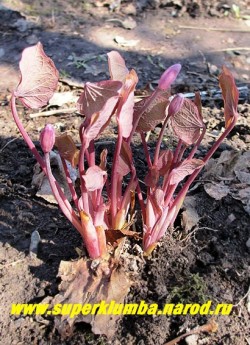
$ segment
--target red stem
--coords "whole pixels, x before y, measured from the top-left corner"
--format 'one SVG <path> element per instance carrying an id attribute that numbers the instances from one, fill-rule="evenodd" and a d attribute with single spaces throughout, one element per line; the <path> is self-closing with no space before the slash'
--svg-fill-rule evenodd
<path id="1" fill-rule="evenodd" d="M 22 124 L 18 115 L 16 107 L 16 98 L 12 92 L 11 101 L 11 109 L 13 117 L 18 128 L 26 143 L 40 165 L 46 175 L 46 167 L 44 161 L 42 157 L 37 150 L 34 144 L 30 138 L 28 134 Z"/>
<path id="2" fill-rule="evenodd" d="M 151 159 L 150 157 L 148 148 L 145 137 L 144 132 L 140 132 L 142 142 L 145 155 L 149 168 L 150 167 L 151 169 L 152 165 Z"/>
<path id="3" fill-rule="evenodd" d="M 66 217 L 74 226 L 79 232 L 83 237 L 83 231 L 81 223 L 78 218 L 74 213 L 73 209 L 72 208 L 72 213 L 65 204 L 65 200 L 63 200 L 61 195 L 59 192 L 55 183 L 55 179 L 53 175 L 51 170 L 49 153 L 45 153 L 45 161 L 47 172 L 47 176 L 53 193 L 55 198 L 57 201 L 60 208 Z"/>
<path id="4" fill-rule="evenodd" d="M 40 165 L 46 176 L 47 174 L 47 168 L 42 156 L 40 155 L 25 129 L 22 124 L 18 115 L 16 107 L 16 98 L 12 92 L 11 101 L 11 111 L 16 124 L 24 140 L 31 151 Z M 70 212 L 74 212 L 69 202 L 65 196 L 61 188 L 53 176 L 54 182 L 60 195 L 66 206 Z"/>
<path id="5" fill-rule="evenodd" d="M 117 212 L 117 194 L 118 182 L 117 175 L 119 158 L 122 145 L 122 139 L 121 130 L 119 124 L 118 125 L 118 136 L 116 144 L 113 162 L 111 176 L 111 210 L 112 226 L 115 221 L 115 217 Z"/>
<path id="6" fill-rule="evenodd" d="M 130 144 L 132 139 L 132 137 L 135 132 L 139 122 L 141 116 L 148 107 L 150 104 L 150 103 L 154 101 L 158 94 L 158 93 L 162 91 L 158 88 L 156 88 L 149 98 L 146 101 L 144 105 L 141 109 L 139 113 L 137 114 L 137 118 L 133 125 L 133 127 L 129 137 L 127 140 L 127 143 Z"/>
<path id="7" fill-rule="evenodd" d="M 160 152 L 160 148 L 163 138 L 166 127 L 170 116 L 168 114 L 167 117 L 165 119 L 160 132 L 159 138 L 158 138 L 155 152 L 154 159 L 154 165 L 156 166 L 158 162 Z"/>
<path id="8" fill-rule="evenodd" d="M 83 134 L 82 133 L 82 129 L 83 127 L 81 125 L 80 130 L 80 134 L 81 144 L 79 159 L 79 172 L 81 188 L 82 197 L 83 209 L 88 215 L 89 213 L 89 205 L 88 194 L 85 186 L 85 182 L 83 178 L 84 172 L 85 174 L 84 161 L 84 156 L 87 146 L 87 144 Z"/>
<path id="9" fill-rule="evenodd" d="M 65 160 L 62 156 L 61 158 L 64 170 L 66 177 L 70 192 L 71 192 L 72 199 L 77 209 L 78 209 L 78 197 L 74 187 L 73 183 L 71 179 L 67 165 Z"/>
<path id="10" fill-rule="evenodd" d="M 229 134 L 236 124 L 237 118 L 235 117 L 229 126 L 219 138 L 212 146 L 202 161 L 206 164 L 207 162 L 218 148 L 227 135 Z M 195 179 L 201 170 L 202 170 L 203 166 L 197 169 L 191 174 L 174 201 L 173 206 L 178 205 L 178 203 L 182 200 L 184 200 L 184 198 L 191 184 Z M 181 202 L 179 208 L 177 207 L 178 211 L 181 206 Z"/>

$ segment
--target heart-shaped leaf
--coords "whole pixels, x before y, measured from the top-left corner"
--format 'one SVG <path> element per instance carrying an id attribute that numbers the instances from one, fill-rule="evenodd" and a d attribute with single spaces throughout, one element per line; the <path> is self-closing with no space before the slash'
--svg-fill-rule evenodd
<path id="1" fill-rule="evenodd" d="M 95 113 L 91 116 L 90 123 L 87 118 L 87 120 L 88 124 L 84 130 L 83 136 L 87 139 L 87 143 L 96 138 L 104 129 L 108 124 L 118 100 L 119 96 L 115 96 L 108 99 L 105 104 L 101 111 Z"/>
<path id="2" fill-rule="evenodd" d="M 204 162 L 202 160 L 193 158 L 194 159 L 187 159 L 182 162 L 179 166 L 171 171 L 171 175 L 170 182 L 171 185 L 177 184 L 181 181 L 187 176 L 193 173 L 196 169 L 201 168 L 204 164 Z"/>
<path id="3" fill-rule="evenodd" d="M 195 143 L 198 139 L 200 135 L 200 129 L 204 128 L 204 124 L 201 118 L 201 115 L 196 105 L 190 100 L 184 99 L 181 107 L 179 111 L 174 114 L 170 117 L 171 121 L 172 127 L 176 135 L 187 145 L 191 145 Z"/>
<path id="4" fill-rule="evenodd" d="M 126 66 L 125 62 L 121 55 L 117 52 L 116 51 L 112 51 L 107 54 L 108 55 L 108 59 L 109 69 L 111 77 L 112 80 L 116 80 L 124 82 L 126 77 L 129 72 L 129 71 Z"/>
<path id="5" fill-rule="evenodd" d="M 84 87 L 84 89 L 77 103 L 77 107 L 80 113 L 85 116 L 89 119 L 92 115 L 101 111 L 108 100 L 113 97 L 118 95 L 118 91 L 122 88 L 122 83 L 119 81 L 106 80 L 101 82 L 93 83 L 87 82 Z"/>
<path id="6" fill-rule="evenodd" d="M 141 131 L 145 132 L 155 129 L 156 125 L 160 123 L 165 119 L 166 115 L 166 108 L 169 103 L 169 95 L 170 95 L 168 91 L 158 91 L 156 96 L 153 94 L 136 103 L 134 109 L 134 118 L 133 122 L 135 123 L 138 119 L 140 117 L 136 130 L 137 131 Z M 142 113 L 142 110 L 145 106 L 145 109 Z"/>
<path id="7" fill-rule="evenodd" d="M 224 101 L 224 114 L 225 118 L 226 128 L 228 127 L 233 119 L 238 117 L 237 108 L 238 101 L 239 97 L 239 92 L 235 84 L 235 81 L 233 76 L 229 70 L 224 66 L 222 72 L 219 77 L 219 81 L 220 87 L 221 88 Z"/>
<path id="8" fill-rule="evenodd" d="M 36 109 L 45 106 L 53 95 L 55 90 L 57 86 L 59 74 L 53 62 L 44 52 L 42 44 L 38 41 L 37 45 L 33 46 L 27 48 L 23 51 L 21 60 L 19 65 L 21 73 L 21 79 L 19 84 L 14 92 L 15 96 L 20 99 L 24 106 L 32 109 Z"/>

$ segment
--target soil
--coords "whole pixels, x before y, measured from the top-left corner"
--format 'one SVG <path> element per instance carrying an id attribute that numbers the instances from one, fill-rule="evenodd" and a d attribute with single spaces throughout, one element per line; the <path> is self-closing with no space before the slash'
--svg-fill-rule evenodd
<path id="1" fill-rule="evenodd" d="M 173 92 L 209 91 L 203 98 L 203 110 L 208 133 L 199 151 L 201 156 L 206 152 L 213 139 L 223 128 L 223 113 L 221 100 L 211 100 L 212 91 L 218 89 L 217 77 L 222 65 L 226 64 L 233 71 L 237 85 L 245 88 L 241 93 L 239 111 L 241 116 L 234 130 L 219 148 L 214 158 L 218 158 L 224 151 L 249 152 L 250 147 L 249 84 L 250 55 L 249 44 L 249 4 L 243 1 L 233 2 L 240 11 L 236 11 L 231 3 L 214 2 L 174 1 L 26 1 L 5 0 L 0 7 L 1 22 L 0 53 L 1 90 L 0 143 L 0 286 L 1 304 L 0 323 L 1 345 L 16 344 L 120 344 L 161 345 L 190 329 L 208 322 L 209 316 L 126 316 L 120 320 L 115 337 L 110 342 L 103 336 L 93 335 L 89 325 L 82 323 L 77 325 L 73 335 L 68 339 L 62 339 L 54 328 L 53 318 L 32 316 L 9 316 L 11 303 L 38 303 L 48 296 L 55 296 L 58 291 L 57 273 L 61 260 L 76 260 L 82 244 L 81 238 L 54 205 L 37 196 L 32 181 L 35 160 L 22 139 L 12 119 L 9 106 L 10 92 L 19 81 L 18 62 L 23 48 L 41 41 L 47 54 L 53 59 L 60 72 L 61 79 L 58 91 L 72 91 L 79 96 L 81 82 L 102 80 L 109 77 L 105 55 L 109 50 L 119 50 L 124 57 L 129 68 L 134 68 L 139 76 L 138 93 L 148 92 L 156 83 L 164 69 L 173 63 L 182 63 L 183 69 L 173 88 Z M 174 225 L 150 258 L 144 262 L 136 260 L 133 275 L 137 276 L 127 298 L 128 302 L 144 301 L 162 306 L 168 302 L 200 303 L 211 299 L 214 303 L 233 303 L 234 307 L 231 316 L 215 316 L 219 331 L 212 334 L 200 334 L 196 344 L 241 345 L 250 344 L 250 311 L 246 295 L 250 286 L 249 210 L 240 198 L 235 198 L 235 189 L 248 187 L 239 183 L 227 181 L 230 192 L 220 200 L 210 197 L 205 190 L 205 182 L 216 182 L 213 176 L 208 178 L 201 175 L 188 195 L 194 198 L 199 219 L 197 224 L 184 228 L 182 210 Z M 31 119 L 28 112 L 20 106 L 19 110 L 24 124 L 39 149 L 38 136 L 45 123 L 52 123 L 61 131 L 76 133 L 83 118 L 74 112 L 46 117 L 39 116 Z M 40 233 L 41 241 L 37 257 L 29 256 L 30 236 L 35 229 Z M 113 142 L 114 132 L 106 132 L 99 140 Z M 128 241 L 128 252 L 136 257 L 133 240 Z M 156 128 L 149 143 L 153 149 Z M 141 149 L 136 147 L 139 161 L 142 156 Z M 53 105 L 47 110 L 57 110 L 58 106 Z M 140 166 L 143 174 L 143 158 Z M 129 18 L 129 25 L 123 21 Z"/>

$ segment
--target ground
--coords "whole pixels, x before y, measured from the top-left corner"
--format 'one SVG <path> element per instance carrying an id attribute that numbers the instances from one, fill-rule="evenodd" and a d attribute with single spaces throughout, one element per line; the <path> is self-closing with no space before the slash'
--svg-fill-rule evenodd
<path id="1" fill-rule="evenodd" d="M 187 202 L 176 222 L 151 257 L 145 261 L 136 253 L 133 240 L 128 241 L 127 248 L 132 261 L 131 272 L 134 281 L 127 298 L 128 303 L 142 300 L 162 306 L 166 303 L 191 302 L 202 303 L 210 299 L 215 303 L 232 303 L 234 307 L 231 316 L 217 316 L 218 332 L 211 334 L 200 334 L 195 344 L 241 345 L 250 344 L 249 307 L 246 300 L 249 287 L 249 240 L 250 236 L 249 225 L 249 149 L 250 145 L 249 86 L 250 52 L 249 43 L 249 5 L 243 1 L 232 3 L 191 1 L 176 2 L 160 1 L 17 1 L 1 1 L 0 73 L 1 105 L 0 128 L 0 263 L 1 310 L 0 319 L 1 344 L 108 344 L 106 337 L 93 335 L 89 326 L 83 323 L 77 325 L 73 335 L 70 339 L 62 339 L 54 328 L 53 318 L 34 317 L 9 317 L 10 303 L 39 303 L 49 296 L 55 296 L 58 291 L 57 271 L 61 260 L 73 260 L 78 258 L 79 250 L 82 246 L 80 237 L 54 205 L 37 196 L 35 188 L 31 185 L 35 161 L 19 134 L 12 119 L 9 106 L 10 93 L 19 80 L 18 63 L 23 48 L 41 41 L 47 54 L 53 59 L 60 72 L 61 81 L 58 92 L 73 91 L 74 95 L 79 95 L 82 82 L 102 80 L 109 77 L 105 54 L 111 50 L 118 50 L 124 57 L 129 68 L 134 68 L 139 76 L 138 93 L 146 92 L 155 85 L 164 69 L 173 63 L 182 63 L 182 71 L 173 88 L 173 92 L 209 91 L 203 98 L 203 110 L 208 133 L 198 154 L 203 155 L 224 126 L 220 95 L 211 100 L 218 87 L 217 77 L 222 65 L 227 65 L 235 76 L 237 85 L 242 88 L 239 108 L 240 118 L 234 130 L 219 148 L 211 164 L 193 185 L 188 197 L 192 207 Z M 206 316 L 146 316 L 126 316 L 118 322 L 116 335 L 109 343 L 120 344 L 161 345 L 192 328 L 205 323 L 210 319 Z M 76 112 L 54 113 L 60 107 L 53 103 L 48 110 L 53 110 L 53 115 L 30 118 L 29 112 L 19 107 L 25 126 L 39 148 L 38 140 L 39 134 L 45 123 L 52 123 L 61 131 L 67 130 L 76 135 L 82 119 Z M 34 229 L 40 233 L 41 239 L 37 258 L 29 255 L 30 238 Z M 112 152 L 114 133 L 107 132 L 100 140 L 106 142 Z M 149 143 L 153 149 L 157 127 L 152 134 Z M 142 156 L 140 148 L 136 148 L 139 160 Z M 221 198 L 218 192 L 219 186 L 225 194 Z M 171 133 L 167 132 L 165 140 L 167 144 Z M 195 212 L 196 222 L 192 217 L 188 212 Z M 223 154 L 224 161 L 217 160 Z"/>

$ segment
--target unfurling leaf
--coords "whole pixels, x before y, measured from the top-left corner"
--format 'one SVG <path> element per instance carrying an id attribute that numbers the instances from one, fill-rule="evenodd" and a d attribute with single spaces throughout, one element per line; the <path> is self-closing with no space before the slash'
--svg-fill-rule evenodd
<path id="1" fill-rule="evenodd" d="M 117 80 L 123 82 L 124 82 L 126 77 L 129 72 L 129 71 L 126 66 L 125 62 L 121 55 L 117 52 L 116 51 L 112 51 L 107 54 L 108 56 L 109 71 L 111 76 L 112 81 L 113 80 Z"/>
<path id="2" fill-rule="evenodd" d="M 121 133 L 124 138 L 128 138 L 131 132 L 133 125 L 134 102 L 134 93 L 135 87 L 138 81 L 137 73 L 133 70 L 131 70 L 129 74 L 126 77 L 123 88 L 122 87 L 121 95 L 118 106 L 117 115 L 118 122 L 120 126 Z"/>
<path id="3" fill-rule="evenodd" d="M 112 304 L 116 303 L 120 305 L 124 303 L 124 299 L 129 290 L 131 283 L 123 269 L 118 269 L 114 259 L 110 259 L 110 261 L 101 260 L 98 265 L 94 266 L 93 261 L 81 259 L 73 262 L 69 262 L 61 261 L 59 269 L 59 275 L 61 279 L 61 283 L 59 287 L 59 292 L 52 301 L 52 306 L 58 303 L 65 304 L 70 304 L 74 306 L 70 314 L 57 316 L 55 318 L 55 326 L 62 337 L 70 336 L 73 332 L 74 324 L 81 322 L 85 322 L 90 324 L 94 334 L 103 334 L 110 338 L 116 333 L 116 323 L 121 316 L 112 314 L 108 315 L 94 313 L 84 314 L 78 311 L 74 308 L 82 307 L 87 304 L 92 306 L 100 302 L 106 310 L 106 304 L 110 304 L 112 309 Z"/>
<path id="4" fill-rule="evenodd" d="M 238 101 L 239 97 L 239 92 L 235 84 L 235 81 L 233 76 L 229 70 L 224 66 L 222 72 L 219 77 L 219 81 L 220 87 L 221 88 L 224 101 L 224 112 L 226 128 L 230 125 L 233 120 L 238 117 L 237 108 Z"/>
<path id="5" fill-rule="evenodd" d="M 166 108 L 169 103 L 169 95 L 170 95 L 168 91 L 158 91 L 157 95 L 154 98 L 154 94 L 136 103 L 134 109 L 134 122 L 136 122 L 139 116 L 140 118 L 137 126 L 136 131 L 141 131 L 145 132 L 155 129 L 156 125 L 160 123 L 165 119 L 166 115 Z M 150 102 L 148 107 L 145 105 Z M 143 113 L 140 113 L 144 107 Z M 149 101 L 153 98 L 152 102 Z"/>
<path id="6" fill-rule="evenodd" d="M 93 83 L 87 82 L 84 87 L 84 89 L 77 103 L 77 107 L 80 113 L 88 119 L 94 114 L 99 112 L 102 110 L 109 99 L 115 97 L 113 96 L 118 96 L 118 91 L 122 88 L 122 83 L 119 81 L 106 80 L 101 82 Z"/>
<path id="7" fill-rule="evenodd" d="M 20 99 L 24 106 L 32 109 L 36 109 L 45 106 L 53 95 L 57 86 L 59 74 L 53 62 L 44 52 L 42 44 L 38 41 L 37 45 L 33 46 L 27 48 L 23 51 L 21 60 L 19 65 L 21 73 L 21 79 L 19 84 L 14 92 L 15 96 Z"/>
<path id="8" fill-rule="evenodd" d="M 105 181 L 104 177 L 108 174 L 98 166 L 94 165 L 96 166 L 91 166 L 91 167 L 87 169 L 86 173 L 82 176 L 85 182 L 85 186 L 88 191 L 94 191 L 103 188 Z"/>
<path id="9" fill-rule="evenodd" d="M 175 80 L 181 69 L 181 65 L 180 64 L 176 64 L 171 66 L 162 74 L 162 75 L 159 81 L 158 88 L 162 90 L 167 90 Z"/>
<path id="10" fill-rule="evenodd" d="M 122 144 L 121 151 L 118 164 L 118 168 L 117 172 L 122 176 L 124 176 L 128 174 L 131 170 L 132 158 L 132 154 L 130 146 L 128 145 L 126 141 L 123 140 Z"/>
<path id="11" fill-rule="evenodd" d="M 173 129 L 176 135 L 187 145 L 191 145 L 195 143 L 198 139 L 200 135 L 200 130 L 204 128 L 204 124 L 201 118 L 201 114 L 200 114 L 196 105 L 190 100 L 184 99 L 181 109 L 177 113 L 173 114 L 170 118 Z"/>
<path id="12" fill-rule="evenodd" d="M 78 165 L 79 157 L 79 151 L 76 146 L 71 136 L 66 133 L 65 133 L 61 135 L 57 137 L 56 136 L 55 144 L 60 154 L 60 156 L 69 161 L 72 166 L 72 167 L 76 167 Z"/>
<path id="13" fill-rule="evenodd" d="M 171 171 L 171 175 L 170 182 L 171 185 L 176 184 L 177 184 L 181 181 L 187 176 L 193 173 L 196 169 L 201 168 L 204 164 L 204 162 L 202 160 L 193 158 L 194 159 L 187 159 L 182 162 L 179 166 Z"/>
<path id="14" fill-rule="evenodd" d="M 168 115 L 171 116 L 172 116 L 178 112 L 181 108 L 183 104 L 184 98 L 185 97 L 181 94 L 177 94 L 171 101 L 168 108 Z"/>
<path id="15" fill-rule="evenodd" d="M 47 124 L 40 134 L 40 141 L 41 147 L 44 153 L 48 153 L 52 150 L 55 143 L 55 132 L 54 128 L 51 124 Z"/>

